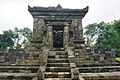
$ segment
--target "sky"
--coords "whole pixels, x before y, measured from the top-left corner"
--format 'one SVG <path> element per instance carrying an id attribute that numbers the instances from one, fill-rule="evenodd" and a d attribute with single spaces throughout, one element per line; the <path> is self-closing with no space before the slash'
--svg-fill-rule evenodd
<path id="1" fill-rule="evenodd" d="M 1 34 L 3 30 L 14 29 L 14 27 L 22 28 L 25 27 L 29 27 L 31 30 L 33 27 L 33 19 L 31 15 L 28 11 L 28 5 L 32 6 L 30 7 L 37 6 L 47 7 L 50 6 L 55 6 L 55 7 L 59 4 L 64 8 L 79 9 L 86 8 L 84 7 L 89 6 L 89 10 L 85 17 L 84 16 L 82 23 L 83 21 L 83 27 L 88 26 L 86 25 L 91 24 L 97 22 L 97 23 L 103 21 L 108 22 L 112 22 L 110 21 L 116 20 L 120 18 L 120 0 L 0 0 L 0 32 Z"/>

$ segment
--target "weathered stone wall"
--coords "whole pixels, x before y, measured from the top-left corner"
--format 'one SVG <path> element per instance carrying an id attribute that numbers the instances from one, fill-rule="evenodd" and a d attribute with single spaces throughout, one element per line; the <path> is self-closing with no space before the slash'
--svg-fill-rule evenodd
<path id="1" fill-rule="evenodd" d="M 6 65 L 15 64 L 18 59 L 23 60 L 24 60 L 25 56 L 25 54 L 24 50 L 11 50 L 13 49 L 9 50 L 8 49 L 6 50 L 0 50 L 1 58 L 2 64 L 0 65 Z"/>
<path id="2" fill-rule="evenodd" d="M 92 49 L 91 51 L 87 51 L 85 52 L 79 49 L 80 50 L 75 49 L 77 50 L 69 51 L 69 54 L 72 54 L 72 57 L 70 57 L 70 62 L 72 63 L 76 63 L 78 67 L 79 66 L 96 65 L 114 65 L 119 64 L 115 59 L 115 50 L 111 49 L 107 50 L 103 49 L 99 50 L 94 50 Z"/>
<path id="3" fill-rule="evenodd" d="M 80 19 L 73 19 L 70 29 L 72 32 L 73 30 L 73 38 L 77 40 L 84 38 L 83 37 L 83 31 L 82 22 L 82 18 L 78 18 Z"/>
<path id="4" fill-rule="evenodd" d="M 46 62 L 47 58 L 47 54 L 48 56 L 47 50 L 44 50 L 42 51 L 38 49 L 36 49 L 33 47 L 28 47 L 24 50 L 11 50 L 13 49 L 9 50 L 8 49 L 6 50 L 0 50 L 0 58 L 1 62 L 0 60 L 0 65 L 44 65 L 47 61 Z"/>
<path id="5" fill-rule="evenodd" d="M 34 18 L 33 29 L 33 41 L 41 42 L 43 39 L 43 29 L 45 26 L 44 20 L 42 18 L 36 17 Z M 39 34 L 39 35 L 38 36 L 38 34 Z"/>
<path id="6" fill-rule="evenodd" d="M 0 56 L 1 62 L 0 60 L 0 65 L 8 65 L 12 64 L 21 65 L 45 65 L 46 61 L 47 63 L 46 59 L 47 61 L 48 50 L 40 51 L 42 50 L 36 49 L 34 47 L 30 47 L 25 50 L 0 50 Z M 71 51 L 68 51 L 69 55 L 73 57 L 68 58 L 70 59 L 70 62 L 75 63 L 79 66 L 86 65 L 112 65 L 119 64 L 115 59 L 115 50 L 111 49 L 107 50 L 109 49 L 104 50 L 106 49 L 95 50 L 93 49 L 88 50 L 86 46 L 85 48 L 87 49 L 82 50 L 84 49 L 68 49 Z"/>
<path id="7" fill-rule="evenodd" d="M 5 61 L 5 54 L 9 52 L 6 50 L 0 50 L 0 65 L 2 65 Z"/>

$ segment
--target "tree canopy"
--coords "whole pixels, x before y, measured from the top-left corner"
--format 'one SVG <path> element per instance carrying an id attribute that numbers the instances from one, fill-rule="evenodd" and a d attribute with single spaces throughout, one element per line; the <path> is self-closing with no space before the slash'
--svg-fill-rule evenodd
<path id="1" fill-rule="evenodd" d="M 120 49 L 120 20 L 116 20 L 110 23 L 101 22 L 99 23 L 95 23 L 91 24 L 84 28 L 86 29 L 86 30 L 84 34 L 86 36 L 87 40 L 87 42 L 89 42 L 93 48 L 99 49 L 100 48 L 107 49 L 105 48 L 109 49 L 107 48 L 112 49 L 110 48 L 118 50 Z"/>
<path id="2" fill-rule="evenodd" d="M 15 26 L 14 30 L 8 29 L 10 30 L 3 31 L 3 34 L 0 34 L 0 49 L 5 49 L 9 48 L 16 49 L 24 48 L 25 45 L 30 42 L 32 36 L 32 32 L 29 28 L 25 28 L 19 29 L 16 27 Z"/>

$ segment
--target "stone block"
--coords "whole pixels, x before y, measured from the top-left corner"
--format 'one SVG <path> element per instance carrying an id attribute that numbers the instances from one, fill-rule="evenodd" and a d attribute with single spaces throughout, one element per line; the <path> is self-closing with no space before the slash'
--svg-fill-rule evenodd
<path id="1" fill-rule="evenodd" d="M 93 56 L 95 61 L 99 61 L 100 57 L 96 55 L 97 56 Z"/>
<path id="2" fill-rule="evenodd" d="M 103 61 L 104 60 L 104 56 L 99 58 L 101 59 L 98 61 Z"/>
<path id="3" fill-rule="evenodd" d="M 82 61 L 86 60 L 86 58 L 79 58 L 80 61 Z"/>
<path id="4" fill-rule="evenodd" d="M 95 61 L 94 64 L 99 64 L 99 61 Z"/>
<path id="5" fill-rule="evenodd" d="M 91 48 L 90 47 L 86 47 L 86 51 L 89 52 L 91 51 Z"/>
<path id="6" fill-rule="evenodd" d="M 79 74 L 79 79 L 77 80 L 86 80 L 81 76 L 83 75 Z"/>
<path id="7" fill-rule="evenodd" d="M 81 48 L 85 48 L 85 44 L 80 44 Z"/>
<path id="8" fill-rule="evenodd" d="M 70 70 L 72 71 L 71 72 L 72 76 L 71 74 L 72 80 L 79 80 L 79 73 L 78 69 L 74 68 Z"/>
<path id="9" fill-rule="evenodd" d="M 75 68 L 76 66 L 76 64 L 74 63 L 70 63 L 70 67 L 72 68 Z"/>
<path id="10" fill-rule="evenodd" d="M 79 53 L 75 53 L 75 56 L 79 56 Z"/>
<path id="11" fill-rule="evenodd" d="M 94 64 L 95 61 L 93 60 L 86 60 L 87 63 L 85 64 Z"/>
<path id="12" fill-rule="evenodd" d="M 95 51 L 91 51 L 91 53 L 95 53 Z"/>
<path id="13" fill-rule="evenodd" d="M 73 58 L 69 58 L 70 63 L 74 63 L 80 60 L 79 59 L 78 57 L 71 57 Z"/>

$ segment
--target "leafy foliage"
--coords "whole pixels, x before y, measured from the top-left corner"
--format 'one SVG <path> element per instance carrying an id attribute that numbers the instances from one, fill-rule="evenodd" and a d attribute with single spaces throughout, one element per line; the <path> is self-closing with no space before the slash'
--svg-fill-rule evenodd
<path id="1" fill-rule="evenodd" d="M 12 40 L 10 36 L 9 38 L 9 36 L 5 34 L 1 34 L 0 37 L 0 49 L 6 49 L 8 47 L 12 48 L 12 47 L 14 44 L 13 40 Z"/>
<path id="2" fill-rule="evenodd" d="M 118 50 L 120 50 L 120 20 L 115 20 L 114 22 L 108 23 L 103 22 L 99 23 L 95 23 L 91 24 L 84 28 L 86 29 L 85 35 L 88 41 L 90 40 L 93 48 L 98 48 L 96 49 L 102 48 L 107 49 L 105 48 L 110 48 Z"/>
<path id="3" fill-rule="evenodd" d="M 86 27 L 85 26 L 86 32 L 83 34 L 86 36 L 87 40 L 88 43 L 92 45 L 92 43 L 94 43 L 98 38 L 100 36 L 105 33 L 105 31 L 106 23 L 102 22 L 98 24 L 96 23 L 91 24 Z"/>
<path id="4" fill-rule="evenodd" d="M 0 47 L 1 49 L 5 48 L 3 49 L 10 48 L 17 49 L 21 48 L 25 48 L 23 47 L 27 44 L 25 43 L 29 43 L 32 36 L 32 31 L 28 28 L 19 29 L 16 27 L 15 26 L 14 30 L 10 30 L 10 29 L 6 31 L 3 31 L 3 34 L 0 35 Z"/>

